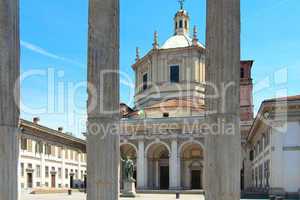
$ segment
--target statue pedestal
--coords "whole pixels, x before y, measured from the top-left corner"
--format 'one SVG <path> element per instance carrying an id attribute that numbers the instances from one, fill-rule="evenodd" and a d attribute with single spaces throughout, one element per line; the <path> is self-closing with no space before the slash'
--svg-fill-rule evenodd
<path id="1" fill-rule="evenodd" d="M 122 192 L 121 197 L 132 197 L 132 198 L 136 197 L 135 182 L 131 181 L 124 181 L 124 185 L 123 194 Z"/>

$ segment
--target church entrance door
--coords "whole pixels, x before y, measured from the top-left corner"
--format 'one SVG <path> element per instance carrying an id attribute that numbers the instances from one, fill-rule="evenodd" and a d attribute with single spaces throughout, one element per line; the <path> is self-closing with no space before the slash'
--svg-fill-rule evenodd
<path id="1" fill-rule="evenodd" d="M 191 189 L 202 189 L 201 182 L 201 171 L 199 170 L 192 170 L 191 173 Z"/>
<path id="2" fill-rule="evenodd" d="M 167 166 L 161 166 L 160 169 L 160 189 L 164 190 L 168 190 L 169 188 L 169 167 Z"/>

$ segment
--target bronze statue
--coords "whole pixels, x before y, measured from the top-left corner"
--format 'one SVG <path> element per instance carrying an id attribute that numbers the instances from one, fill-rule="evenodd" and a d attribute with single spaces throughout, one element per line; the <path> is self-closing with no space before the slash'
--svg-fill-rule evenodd
<path id="1" fill-rule="evenodd" d="M 131 182 L 135 182 L 135 179 L 133 178 L 134 168 L 134 164 L 132 160 L 127 156 L 124 161 L 121 156 L 121 160 L 123 164 L 123 171 L 125 175 L 124 178 L 125 181 Z"/>

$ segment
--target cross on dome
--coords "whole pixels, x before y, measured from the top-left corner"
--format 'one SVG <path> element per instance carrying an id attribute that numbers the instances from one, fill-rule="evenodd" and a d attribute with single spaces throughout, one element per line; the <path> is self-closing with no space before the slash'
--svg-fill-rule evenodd
<path id="1" fill-rule="evenodd" d="M 183 10 L 184 8 L 184 4 L 185 0 L 178 0 L 178 1 L 180 5 L 180 9 Z"/>

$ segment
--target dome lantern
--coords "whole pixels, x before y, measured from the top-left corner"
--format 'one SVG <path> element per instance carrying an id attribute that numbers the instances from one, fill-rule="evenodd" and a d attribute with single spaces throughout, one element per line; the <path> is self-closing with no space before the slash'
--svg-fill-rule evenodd
<path id="1" fill-rule="evenodd" d="M 174 20 L 175 26 L 174 24 L 175 30 L 175 35 L 188 35 L 189 33 L 189 17 L 188 13 L 183 7 L 183 0 L 181 0 L 179 1 L 181 6 L 180 5 L 180 9 L 175 15 Z"/>

